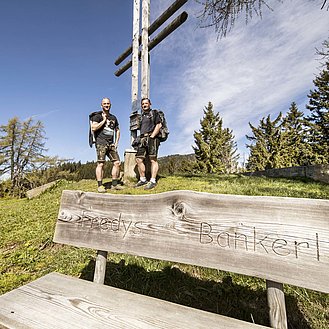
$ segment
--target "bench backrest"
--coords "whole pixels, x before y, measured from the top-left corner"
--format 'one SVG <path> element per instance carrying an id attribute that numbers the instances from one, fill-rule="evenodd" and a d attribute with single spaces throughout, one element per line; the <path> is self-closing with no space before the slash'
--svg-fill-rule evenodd
<path id="1" fill-rule="evenodd" d="M 224 195 L 185 191 L 174 191 L 149 195 L 138 195 L 100 194 L 89 192 L 65 190 L 62 195 L 61 204 L 54 237 L 55 242 L 100 250 L 141 256 L 219 269 L 289 284 L 329 293 L 329 200 L 306 199 L 278 197 Z"/>

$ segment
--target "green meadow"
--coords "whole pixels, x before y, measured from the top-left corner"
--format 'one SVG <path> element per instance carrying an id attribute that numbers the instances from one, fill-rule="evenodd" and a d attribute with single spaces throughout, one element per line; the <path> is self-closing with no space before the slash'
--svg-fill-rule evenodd
<path id="1" fill-rule="evenodd" d="M 189 306 L 269 326 L 265 281 L 259 279 L 211 269 L 187 265 L 154 260 L 140 257 L 109 253 L 105 284 L 110 285 Z M 66 246 L 53 243 L 52 239 L 60 203 L 61 194 L 64 189 L 90 191 L 96 191 L 96 182 L 92 180 L 83 180 L 79 182 L 62 181 L 35 199 L 0 199 L 0 295 L 53 271 L 92 281 L 95 251 L 86 249 Z M 128 187 L 122 191 L 107 192 L 119 194 L 144 194 L 159 193 L 172 190 L 189 190 L 225 194 L 281 196 L 303 198 L 329 199 L 329 185 L 308 180 L 255 177 L 248 177 L 237 175 L 211 175 L 207 176 L 170 176 L 161 178 L 156 189 L 149 191 Z M 285 285 L 286 302 L 289 328 L 296 329 L 327 329 L 329 325 L 329 295 L 293 286 Z"/>

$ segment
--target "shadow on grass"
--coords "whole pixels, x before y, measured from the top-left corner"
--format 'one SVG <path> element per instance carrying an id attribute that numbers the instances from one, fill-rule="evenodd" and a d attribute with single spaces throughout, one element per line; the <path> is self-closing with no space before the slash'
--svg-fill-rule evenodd
<path id="1" fill-rule="evenodd" d="M 103 184 L 106 190 L 110 190 L 112 186 L 112 182 L 107 182 L 103 183 Z M 123 184 L 121 180 L 119 180 L 118 183 L 119 186 L 123 186 Z"/>
<path id="2" fill-rule="evenodd" d="M 195 278 L 175 267 L 166 267 L 160 271 L 147 271 L 142 267 L 135 265 L 126 265 L 124 259 L 118 263 L 111 262 L 107 262 L 107 267 L 105 280 L 105 284 L 137 293 L 169 301 L 175 303 L 230 317 L 262 325 L 269 326 L 267 299 L 266 291 L 262 290 L 253 290 L 233 283 L 230 275 L 228 273 L 220 283 L 212 280 L 203 280 Z M 296 301 L 293 297 L 289 296 L 286 299 L 289 329 L 311 329 L 299 310 Z M 91 281 L 93 280 L 93 274 L 95 265 L 95 261 L 90 261 L 81 274 L 80 278 Z"/>

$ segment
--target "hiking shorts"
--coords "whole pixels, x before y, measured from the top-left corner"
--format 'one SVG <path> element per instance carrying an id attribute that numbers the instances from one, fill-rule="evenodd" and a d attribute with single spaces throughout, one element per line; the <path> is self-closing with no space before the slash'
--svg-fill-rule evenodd
<path id="1" fill-rule="evenodd" d="M 97 160 L 97 162 L 105 162 L 105 158 L 107 155 L 111 162 L 120 161 L 120 159 L 117 150 L 114 145 L 115 144 L 108 145 L 96 144 Z"/>
<path id="2" fill-rule="evenodd" d="M 140 145 L 139 145 L 137 150 L 136 157 L 137 158 L 145 159 L 146 155 L 148 155 L 151 161 L 152 160 L 157 160 L 157 156 L 160 143 L 158 138 L 151 138 L 148 136 L 146 137 L 141 137 Z"/>

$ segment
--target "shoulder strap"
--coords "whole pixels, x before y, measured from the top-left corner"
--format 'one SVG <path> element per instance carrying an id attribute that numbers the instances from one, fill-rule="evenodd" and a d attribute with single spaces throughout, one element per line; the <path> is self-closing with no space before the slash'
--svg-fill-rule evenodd
<path id="1" fill-rule="evenodd" d="M 155 121 L 155 117 L 158 113 L 158 110 L 156 109 L 152 109 L 152 113 L 153 121 L 154 125 L 156 125 Z"/>
<path id="2" fill-rule="evenodd" d="M 95 111 L 89 114 L 89 119 L 91 119 L 94 115 L 99 114 L 103 113 L 101 112 L 103 111 Z"/>

